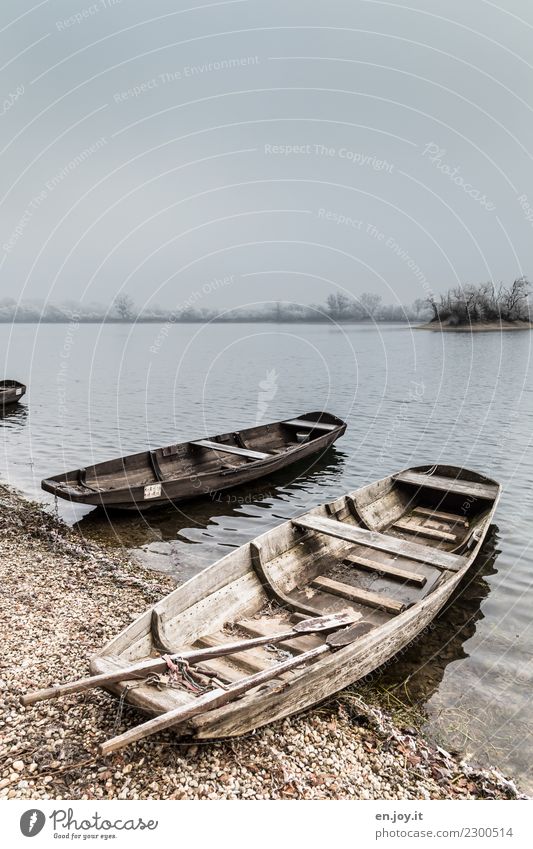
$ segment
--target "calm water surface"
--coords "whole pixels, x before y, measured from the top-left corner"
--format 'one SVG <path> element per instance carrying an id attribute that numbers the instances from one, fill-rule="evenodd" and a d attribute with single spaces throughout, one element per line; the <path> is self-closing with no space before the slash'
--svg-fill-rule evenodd
<path id="1" fill-rule="evenodd" d="M 449 748 L 457 748 L 480 761 L 490 761 L 516 776 L 524 788 L 533 793 L 532 685 L 533 681 L 532 587 L 530 546 L 533 506 L 531 333 L 435 334 L 397 326 L 328 328 L 320 325 L 256 325 L 92 326 L 0 326 L 0 351 L 6 375 L 30 384 L 24 404 L 0 418 L 0 477 L 56 509 L 53 499 L 39 490 L 44 476 L 138 450 L 293 416 L 309 410 L 326 409 L 348 420 L 346 436 L 312 468 L 302 464 L 247 489 L 145 515 L 108 520 L 97 511 L 58 504 L 59 513 L 91 538 L 117 539 L 149 565 L 185 579 L 225 553 L 290 516 L 409 465 L 442 462 L 471 467 L 499 480 L 505 488 L 490 537 L 460 595 L 439 619 L 432 633 L 381 674 L 380 682 L 393 687 L 398 698 L 419 704 L 428 714 L 428 730 Z"/>

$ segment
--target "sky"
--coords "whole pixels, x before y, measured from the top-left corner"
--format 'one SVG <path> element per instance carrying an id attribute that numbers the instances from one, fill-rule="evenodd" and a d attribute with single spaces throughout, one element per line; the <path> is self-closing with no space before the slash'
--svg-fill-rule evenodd
<path id="1" fill-rule="evenodd" d="M 532 63 L 533 7 L 525 0 L 495 3 L 484 0 L 328 0 L 256 0 L 153 2 L 138 0 L 22 0 L 3 0 L 0 15 L 1 98 L 0 111 L 0 298 L 109 302 L 126 292 L 140 308 L 181 306 L 193 298 L 196 306 L 223 308 L 266 301 L 321 302 L 332 292 L 377 292 L 387 303 L 406 303 L 468 282 L 505 281 L 533 273 Z"/>

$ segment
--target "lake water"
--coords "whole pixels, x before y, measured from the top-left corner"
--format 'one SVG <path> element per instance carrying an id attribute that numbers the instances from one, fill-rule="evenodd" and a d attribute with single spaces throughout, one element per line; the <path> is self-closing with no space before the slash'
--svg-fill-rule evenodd
<path id="1" fill-rule="evenodd" d="M 533 793 L 532 683 L 533 679 L 532 587 L 530 546 L 533 506 L 531 333 L 521 332 L 474 334 L 436 334 L 393 325 L 328 327 L 320 325 L 229 325 L 0 326 L 0 352 L 7 376 L 29 383 L 29 392 L 22 405 L 0 418 L 0 477 L 56 510 L 53 499 L 39 490 L 42 477 L 135 451 L 284 418 L 323 408 L 347 420 L 348 432 L 316 466 L 292 468 L 254 486 L 142 516 L 114 519 L 112 526 L 100 513 L 59 503 L 59 513 L 88 537 L 123 543 L 147 564 L 185 579 L 225 553 L 290 516 L 406 466 L 441 462 L 474 468 L 502 482 L 503 494 L 490 538 L 460 594 L 439 619 L 431 635 L 383 672 L 380 679 L 399 699 L 419 705 L 428 715 L 427 730 L 449 748 L 456 748 L 481 761 L 489 761 L 517 777 L 523 788 Z"/>

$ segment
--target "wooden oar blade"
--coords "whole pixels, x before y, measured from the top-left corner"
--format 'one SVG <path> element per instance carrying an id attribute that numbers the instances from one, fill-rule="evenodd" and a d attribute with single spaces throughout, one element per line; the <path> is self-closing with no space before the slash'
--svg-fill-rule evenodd
<path id="1" fill-rule="evenodd" d="M 313 633 L 330 630 L 334 630 L 354 623 L 362 618 L 362 614 L 349 609 L 339 612 L 325 615 L 321 617 L 306 619 L 301 621 L 293 626 L 293 630 L 299 634 Z"/>
<path id="2" fill-rule="evenodd" d="M 373 629 L 374 625 L 368 622 L 359 622 L 346 628 L 336 631 L 327 637 L 326 643 L 333 648 L 338 648 L 349 645 L 359 638 L 370 632 Z"/>

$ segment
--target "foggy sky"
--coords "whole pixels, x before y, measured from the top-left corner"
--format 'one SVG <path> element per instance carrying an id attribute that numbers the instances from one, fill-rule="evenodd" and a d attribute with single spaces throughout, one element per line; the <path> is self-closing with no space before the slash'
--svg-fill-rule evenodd
<path id="1" fill-rule="evenodd" d="M 533 34 L 533 10 L 526 0 L 504 2 L 419 0 L 408 3 L 379 0 L 185 2 L 9 0 L 0 9 L 1 87 L 0 124 L 1 296 L 110 302 L 122 290 L 143 306 L 179 307 L 195 292 L 208 291 L 201 306 L 222 308 L 266 300 L 321 301 L 332 291 L 376 291 L 388 302 L 407 302 L 461 283 L 514 278 L 532 272 L 533 210 L 531 41 Z M 211 285 L 232 274 L 231 285 Z"/>

